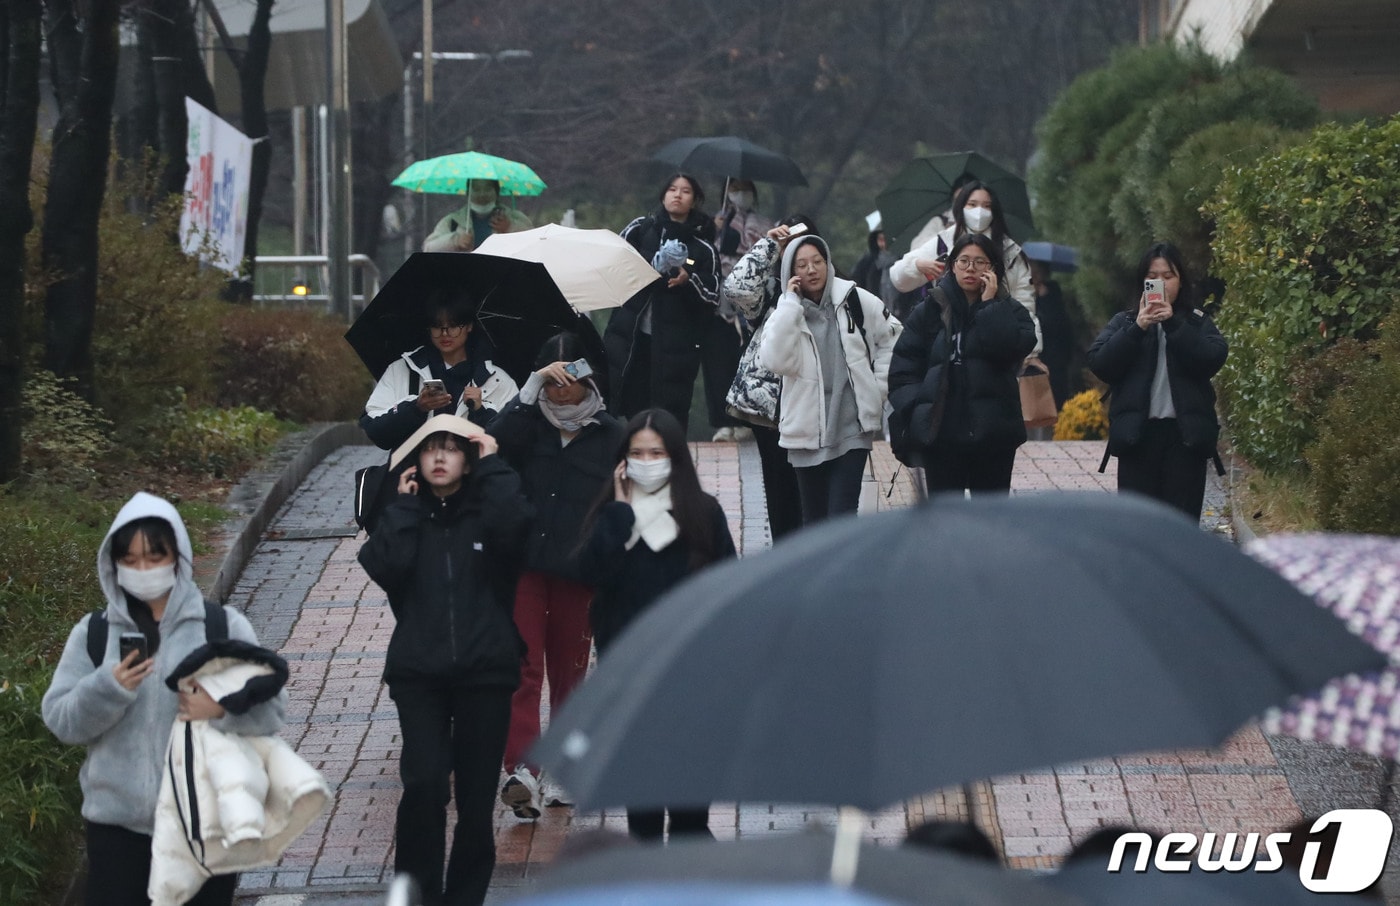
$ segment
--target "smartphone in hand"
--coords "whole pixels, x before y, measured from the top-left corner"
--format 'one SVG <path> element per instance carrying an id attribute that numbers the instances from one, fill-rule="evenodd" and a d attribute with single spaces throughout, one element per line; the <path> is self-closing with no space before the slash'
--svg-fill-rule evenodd
<path id="1" fill-rule="evenodd" d="M 581 379 L 589 376 L 593 374 L 593 370 L 586 359 L 580 358 L 564 365 L 564 370 L 569 374 L 576 379 Z"/>
<path id="2" fill-rule="evenodd" d="M 133 664 L 138 664 L 148 659 L 149 653 L 148 641 L 143 633 L 136 632 L 134 633 L 121 633 L 119 640 L 119 659 L 124 660 L 133 651 L 140 652 Z"/>
<path id="3" fill-rule="evenodd" d="M 422 382 L 422 393 L 446 393 L 445 384 L 442 380 L 436 379 L 429 379 Z"/>
<path id="4" fill-rule="evenodd" d="M 1164 280 L 1158 279 L 1149 279 L 1144 281 L 1143 305 L 1149 308 L 1161 305 L 1166 305 Z"/>

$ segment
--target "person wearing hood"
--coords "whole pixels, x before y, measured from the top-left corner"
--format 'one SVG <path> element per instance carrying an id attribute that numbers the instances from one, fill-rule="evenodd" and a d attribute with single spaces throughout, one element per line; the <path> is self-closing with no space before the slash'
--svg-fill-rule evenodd
<path id="1" fill-rule="evenodd" d="M 898 259 L 887 247 L 887 238 L 882 228 L 877 228 L 868 233 L 867 242 L 867 252 L 857 263 L 852 273 L 852 278 L 859 287 L 879 297 L 896 317 L 904 317 L 907 313 L 896 310 L 895 305 L 901 293 L 895 292 L 888 278 L 888 270 Z"/>
<path id="2" fill-rule="evenodd" d="M 684 427 L 688 422 L 694 383 L 700 369 L 699 343 L 714 318 L 718 299 L 718 257 L 713 245 L 714 223 L 699 208 L 705 196 L 697 180 L 679 172 L 666 181 L 659 195 L 659 210 L 630 222 L 620 235 L 667 278 L 614 311 L 604 334 L 609 369 L 610 409 L 625 417 L 654 406 L 671 412 Z"/>
<path id="3" fill-rule="evenodd" d="M 425 238 L 422 248 L 424 252 L 471 252 L 492 234 L 516 232 L 531 229 L 534 225 L 522 211 L 500 205 L 499 181 L 488 179 L 473 179 L 468 182 L 468 204 L 440 219 L 431 234 Z"/>
<path id="4" fill-rule="evenodd" d="M 894 289 L 907 293 L 939 280 L 947 273 L 949 256 L 955 241 L 970 233 L 988 236 L 999 250 L 1005 273 L 1004 289 L 1030 313 L 1036 336 L 1035 346 L 1030 354 L 1038 354 L 1042 348 L 1041 330 L 1036 317 L 1036 297 L 1032 287 L 1029 261 L 1020 246 L 1010 237 L 999 200 L 990 187 L 973 178 L 964 183 L 955 195 L 952 208 L 954 222 L 925 243 L 916 246 L 889 269 L 888 274 Z"/>
<path id="5" fill-rule="evenodd" d="M 512 695 L 519 682 L 524 647 L 511 616 L 515 588 L 533 510 L 523 496 L 519 477 L 497 453 L 497 441 L 472 421 L 444 413 L 430 418 L 390 456 L 391 471 L 408 464 L 398 476 L 397 493 L 357 557 L 371 579 L 385 591 L 395 620 L 386 655 L 384 677 L 398 712 L 401 732 L 400 774 L 403 787 L 395 829 L 395 872 L 410 874 L 422 888 L 425 906 L 483 903 L 495 862 L 493 818 L 497 779 L 505 748 Z M 446 811 L 450 790 L 455 791 L 457 816 L 450 859 L 446 857 Z"/>
<path id="6" fill-rule="evenodd" d="M 88 646 L 95 615 L 84 616 L 70 634 L 42 704 L 43 721 L 60 741 L 88 748 L 80 773 L 89 867 L 85 903 L 91 906 L 146 904 L 156 810 L 171 730 L 176 721 L 208 721 L 212 728 L 232 735 L 261 736 L 277 733 L 285 716 L 285 691 L 241 714 L 229 713 L 197 684 L 178 694 L 160 681 L 188 655 L 206 643 L 206 603 L 192 576 L 192 546 L 186 529 L 174 505 L 147 492 L 138 492 L 122 507 L 98 550 L 97 573 L 105 599 L 106 645 L 99 664 Z M 237 874 L 210 877 L 192 904 L 230 904 L 237 882 Z M 228 638 L 256 644 L 256 634 L 242 613 L 224 607 Z M 123 653 L 123 636 L 142 643 Z"/>
<path id="7" fill-rule="evenodd" d="M 1000 250 L 990 237 L 970 232 L 951 244 L 950 265 L 934 285 L 928 298 L 915 307 L 895 348 L 889 374 L 891 447 L 903 463 L 923 466 L 928 491 L 1009 492 L 1017 448 L 1027 440 L 1017 380 L 1019 365 L 1035 344 L 1034 326 L 1029 313 L 1006 293 Z"/>
<path id="8" fill-rule="evenodd" d="M 756 210 L 757 192 L 755 184 L 750 180 L 730 177 L 726 182 L 725 201 L 715 219 L 717 233 L 716 246 L 719 256 L 720 283 L 718 311 L 700 342 L 705 396 L 709 420 L 715 432 L 711 440 L 730 442 L 739 441 L 751 435 L 746 425 L 727 412 L 726 397 L 735 377 L 749 334 L 734 301 L 726 296 L 723 286 L 735 265 L 775 224 Z"/>
<path id="9" fill-rule="evenodd" d="M 520 686 L 514 694 L 504 764 L 509 776 L 499 796 L 518 818 L 538 818 L 542 805 L 568 805 L 564 792 L 553 782 L 542 783 L 538 766 L 526 762 L 526 754 L 541 733 L 541 686 L 548 675 L 550 712 L 555 714 L 588 671 L 592 638 L 589 626 L 589 605 L 594 593 L 580 573 L 577 557 L 584 518 L 601 487 L 606 486 L 623 438 L 623 425 L 607 412 L 582 341 L 570 332 L 551 337 L 539 351 L 534 370 L 516 398 L 487 429 L 499 442 L 501 455 L 521 474 L 525 495 L 537 511 L 514 603 L 514 621 L 527 646 Z"/>
<path id="10" fill-rule="evenodd" d="M 778 438 L 796 471 L 804 525 L 857 510 L 861 484 L 874 439 L 882 433 L 889 361 L 902 326 L 876 297 L 836 275 L 826 241 L 817 236 L 804 235 L 790 242 L 782 255 L 781 280 L 784 291 L 764 328 L 759 354 L 760 363 L 782 377 Z"/>
<path id="11" fill-rule="evenodd" d="M 390 363 L 375 386 L 359 423 L 374 444 L 384 450 L 394 450 L 434 414 L 456 414 L 485 427 L 519 391 L 513 378 L 488 358 L 484 336 L 476 332 L 474 303 L 463 292 L 439 289 L 432 294 L 425 305 L 424 327 L 428 342 Z"/>

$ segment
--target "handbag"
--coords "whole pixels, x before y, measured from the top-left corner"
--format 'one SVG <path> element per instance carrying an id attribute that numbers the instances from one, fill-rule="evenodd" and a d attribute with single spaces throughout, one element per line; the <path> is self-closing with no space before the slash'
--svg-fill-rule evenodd
<path id="1" fill-rule="evenodd" d="M 741 356 L 735 377 L 725 399 L 726 411 L 733 417 L 761 427 L 777 428 L 781 379 L 777 374 L 762 366 L 758 359 L 764 329 L 767 323 L 766 317 L 758 326 Z"/>
<path id="2" fill-rule="evenodd" d="M 1023 420 L 1027 428 L 1038 428 L 1052 426 L 1059 420 L 1047 367 L 1036 357 L 1030 356 L 1025 361 L 1018 377 L 1018 382 Z"/>

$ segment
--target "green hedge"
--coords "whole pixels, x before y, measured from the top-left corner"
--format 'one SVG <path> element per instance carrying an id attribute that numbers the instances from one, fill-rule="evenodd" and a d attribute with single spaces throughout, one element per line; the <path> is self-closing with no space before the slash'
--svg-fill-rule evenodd
<path id="1" fill-rule="evenodd" d="M 1209 210 L 1218 223 L 1214 244 L 1216 273 L 1227 281 L 1229 292 L 1216 320 L 1231 343 L 1231 354 L 1219 381 L 1237 449 L 1257 465 L 1268 469 L 1296 469 L 1303 465 L 1302 450 L 1317 436 L 1313 413 L 1300 399 L 1292 377 L 1339 338 L 1374 339 L 1380 323 L 1400 301 L 1400 169 L 1396 165 L 1396 150 L 1400 145 L 1400 116 L 1383 123 L 1320 127 L 1302 144 L 1227 173 Z"/>

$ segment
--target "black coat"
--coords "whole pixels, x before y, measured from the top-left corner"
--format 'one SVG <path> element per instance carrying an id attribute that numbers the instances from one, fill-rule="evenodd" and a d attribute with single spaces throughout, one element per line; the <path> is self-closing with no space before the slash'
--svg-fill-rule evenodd
<path id="1" fill-rule="evenodd" d="M 488 432 L 498 439 L 501 454 L 522 477 L 525 495 L 537 513 L 528 538 L 525 568 L 582 582 L 577 560 L 583 524 L 594 501 L 612 481 L 612 472 L 625 437 L 625 426 L 605 411 L 597 412 L 598 423 L 584 426 L 567 446 L 561 446 L 560 431 L 545 419 L 538 406 L 522 404 L 517 396 L 493 422 Z"/>
<path id="2" fill-rule="evenodd" d="M 386 592 L 396 623 L 388 646 L 385 680 L 444 680 L 459 684 L 516 686 L 519 681 L 519 664 L 524 648 L 513 619 L 515 587 L 532 512 L 520 489 L 520 479 L 500 456 L 487 456 L 473 467 L 460 491 L 449 497 L 398 495 L 382 514 L 378 525 L 357 557 L 371 579 Z"/>
<path id="3" fill-rule="evenodd" d="M 945 400 L 937 434 L 930 447 L 1013 449 L 1026 441 L 1017 377 L 1021 363 L 1036 345 L 1034 323 L 1024 306 L 1007 295 L 969 305 L 951 270 L 935 286 L 929 297 L 914 308 L 894 348 L 889 373 L 889 399 L 892 407 L 891 426 L 903 419 L 919 425 L 928 416 L 939 381 L 946 381 Z"/>
<path id="4" fill-rule="evenodd" d="M 1221 369 L 1228 355 L 1228 345 L 1208 316 L 1188 305 L 1178 304 L 1163 326 L 1167 344 L 1167 374 L 1179 430 L 1186 445 L 1208 456 L 1214 452 L 1219 433 L 1212 377 Z M 1147 424 L 1152 384 L 1156 372 L 1158 331 L 1143 331 L 1136 323 L 1137 311 L 1117 313 L 1094 341 L 1087 356 L 1091 371 L 1111 387 L 1110 408 L 1109 452 L 1116 455 L 1140 442 Z"/>
<path id="5" fill-rule="evenodd" d="M 628 504 L 612 500 L 601 508 L 579 561 L 585 580 L 597 589 L 590 611 L 590 620 L 600 654 L 609 647 L 628 625 L 659 597 L 691 574 L 690 551 L 679 539 L 658 553 L 639 540 L 629 551 L 625 547 L 635 521 L 634 512 Z M 735 548 L 724 511 L 716 500 L 710 498 L 713 563 L 734 556 Z"/>
<path id="6" fill-rule="evenodd" d="M 686 267 L 692 278 L 676 288 L 668 288 L 665 281 L 657 282 L 650 291 L 630 299 L 623 307 L 615 310 L 603 336 L 607 356 L 612 409 L 618 411 L 619 401 L 631 398 L 627 383 L 648 372 L 647 363 L 640 369 L 634 368 L 635 339 L 644 311 L 651 309 L 652 360 L 658 365 L 651 382 L 669 385 L 669 391 L 651 392 L 650 399 L 689 398 L 694 375 L 685 362 L 694 360 L 696 345 L 716 314 L 719 280 L 717 253 L 712 245 L 713 221 L 696 210 L 684 224 L 674 223 L 664 211 L 632 221 L 621 234 L 649 263 L 665 239 L 679 239 L 685 243 L 694 264 Z"/>

